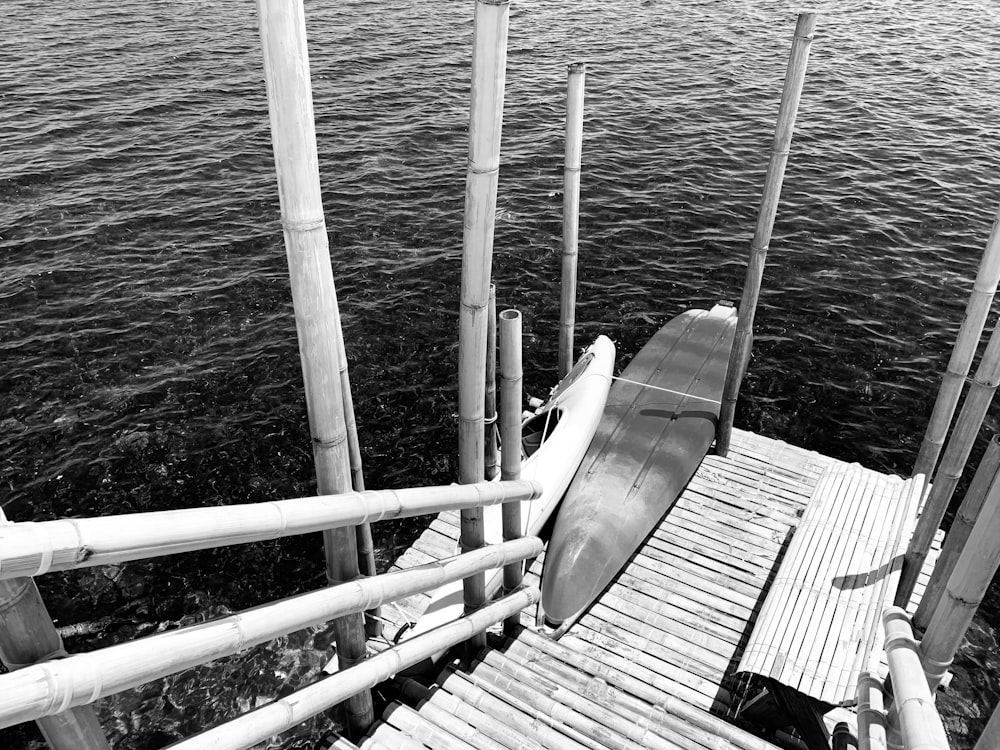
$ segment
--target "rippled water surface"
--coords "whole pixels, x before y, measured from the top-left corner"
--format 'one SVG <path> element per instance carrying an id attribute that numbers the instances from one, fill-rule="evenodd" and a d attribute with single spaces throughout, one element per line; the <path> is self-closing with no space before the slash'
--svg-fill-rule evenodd
<path id="1" fill-rule="evenodd" d="M 0 39 L 0 466 L 3 509 L 13 521 L 311 495 L 311 460 L 278 209 L 255 11 L 249 0 L 86 0 L 73 4 L 6 0 Z M 736 424 L 875 469 L 909 472 L 1000 196 L 1000 6 L 988 0 L 846 3 L 820 18 L 766 273 L 754 353 Z M 764 0 L 581 0 L 573 4 L 516 0 L 512 12 L 494 271 L 501 304 L 524 312 L 528 391 L 544 393 L 556 363 L 564 64 L 588 61 L 578 319 L 581 342 L 603 331 L 616 340 L 623 363 L 662 322 L 684 309 L 739 297 L 794 21 L 791 4 Z M 472 3 L 310 2 L 307 6 L 324 199 L 370 488 L 452 482 L 455 476 L 455 370 Z M 91 634 L 69 642 L 80 651 L 321 585 L 319 540 L 308 538 L 40 579 L 58 623 Z M 151 748 L 288 690 L 316 669 L 330 634 L 319 630 L 104 701 L 99 710 L 118 748 Z M 954 747 L 969 747 L 1000 694 L 995 645 L 1000 610 L 993 597 L 977 621 L 945 706 Z M 380 529 L 383 563 L 420 528 L 413 522 Z M 282 742 L 289 748 L 319 730 L 307 726 Z"/>

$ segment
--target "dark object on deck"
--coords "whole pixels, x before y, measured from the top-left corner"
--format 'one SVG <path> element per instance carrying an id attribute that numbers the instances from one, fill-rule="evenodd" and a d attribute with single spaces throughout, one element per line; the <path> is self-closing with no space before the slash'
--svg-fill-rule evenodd
<path id="1" fill-rule="evenodd" d="M 591 446 L 559 510 L 544 563 L 539 615 L 558 637 L 589 607 L 664 516 L 700 464 L 712 442 L 720 409 L 719 405 L 736 324 L 736 310 L 717 304 L 711 311 L 690 310 L 673 319 L 652 337 L 612 386 L 603 418 Z"/>

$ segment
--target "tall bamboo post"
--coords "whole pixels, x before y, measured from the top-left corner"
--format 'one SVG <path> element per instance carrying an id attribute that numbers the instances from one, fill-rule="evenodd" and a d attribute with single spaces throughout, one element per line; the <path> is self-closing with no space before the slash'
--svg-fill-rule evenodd
<path id="1" fill-rule="evenodd" d="M 496 387 L 497 365 L 497 334 L 496 289 L 495 284 L 490 284 L 487 321 L 487 349 L 485 391 L 485 412 L 484 423 L 485 427 L 484 478 L 491 481 L 498 473 L 499 449 L 497 442 L 497 391 Z"/>
<path id="2" fill-rule="evenodd" d="M 922 508 L 904 558 L 901 576 L 894 602 L 897 606 L 906 607 L 936 532 L 943 518 L 972 449 L 1000 381 L 1000 321 L 994 329 L 966 397 L 945 451 L 932 488 Z"/>
<path id="3" fill-rule="evenodd" d="M 1000 435 L 994 435 L 980 461 L 978 468 L 946 537 L 945 541 L 913 619 L 915 627 L 919 630 L 925 629 L 940 599 L 946 584 L 977 520 L 986 496 L 1000 469 Z"/>
<path id="4" fill-rule="evenodd" d="M 991 717 L 975 745 L 974 750 L 994 750 L 1000 746 L 1000 704 L 994 710 Z"/>
<path id="5" fill-rule="evenodd" d="M 336 295 L 321 195 L 303 0 L 257 0 L 273 143 L 284 234 L 319 493 L 335 494 L 351 490 L 349 450 L 339 363 Z M 331 584 L 353 580 L 359 575 L 356 536 L 354 529 L 338 529 L 324 532 L 327 578 Z M 362 615 L 348 615 L 334 622 L 340 666 L 346 668 L 366 658 L 366 639 Z M 370 692 L 363 691 L 345 703 L 347 733 L 358 736 L 374 721 Z"/>
<path id="6" fill-rule="evenodd" d="M 499 165 L 510 0 L 476 0 L 474 22 L 468 161 L 464 227 L 459 330 L 459 482 L 464 483 L 478 482 L 484 478 L 484 417 L 487 320 Z M 484 545 L 483 510 L 473 509 L 461 513 L 460 547 L 465 552 Z M 485 575 L 479 574 L 464 581 L 465 611 L 473 611 L 485 602 Z M 485 637 L 478 633 L 470 644 L 472 650 L 485 644 Z"/>
<path id="7" fill-rule="evenodd" d="M 574 63 L 568 66 L 566 123 L 565 128 L 564 184 L 563 197 L 563 238 L 560 325 L 558 352 L 558 373 L 561 380 L 573 367 L 573 352 L 577 277 L 580 188 L 582 160 L 583 116 L 586 64 Z"/>
<path id="8" fill-rule="evenodd" d="M 928 682 L 933 692 L 943 678 L 992 579 L 1000 566 L 1000 482 L 993 481 L 975 526 L 951 573 L 944 592 L 932 615 L 921 643 L 921 651 Z"/>
<path id="9" fill-rule="evenodd" d="M 771 236 L 809 56 L 816 20 L 815 13 L 801 13 L 798 17 L 788 64 L 775 133 L 745 279 L 744 287 L 738 313 L 737 327 L 729 361 L 716 438 L 716 453 L 724 457 L 728 452 L 738 394 L 752 346 L 754 316 L 761 286 L 766 257 Z"/>
<path id="10" fill-rule="evenodd" d="M 1000 281 L 1000 211 L 998 209 L 965 312 L 965 315 L 954 346 L 912 474 L 924 474 L 929 480 L 933 473 L 950 425 Z"/>
<path id="11" fill-rule="evenodd" d="M 882 682 L 868 672 L 859 673 L 857 689 L 858 750 L 886 750 L 885 712 Z"/>
<path id="12" fill-rule="evenodd" d="M 521 414 L 523 395 L 522 331 L 521 314 L 516 310 L 504 310 L 500 316 L 500 337 L 501 408 L 500 417 L 501 440 L 503 448 L 501 455 L 501 480 L 519 480 L 521 471 Z M 521 503 L 508 503 L 502 507 L 502 533 L 505 542 L 522 536 Z M 503 592 L 509 593 L 517 589 L 523 581 L 523 566 L 520 561 L 505 566 L 503 573 Z M 513 636 L 519 623 L 518 616 L 505 621 L 504 629 L 508 636 Z"/>
<path id="13" fill-rule="evenodd" d="M 901 747 L 917 750 L 949 750 L 947 738 L 932 696 L 937 685 L 929 685 L 922 668 L 920 651 L 914 639 L 911 625 L 905 612 L 897 607 L 890 607 L 882 614 L 885 631 L 885 650 L 894 692 L 893 706 L 888 715 L 889 747 L 900 747 L 894 740 L 898 736 L 902 739 Z"/>
<path id="14" fill-rule="evenodd" d="M 12 672 L 27 666 L 67 655 L 61 638 L 48 613 L 35 582 L 30 578 L 16 578 L 0 581 L 0 661 Z M 36 719 L 37 725 L 51 750 L 109 750 L 109 745 L 92 706 L 78 706 L 53 715 Z M 0 507 L 0 526 L 8 522 Z"/>
<path id="15" fill-rule="evenodd" d="M 363 492 L 365 487 L 362 458 L 352 395 L 342 323 L 336 296 L 334 302 L 340 379 L 348 441 L 349 462 L 352 481 L 352 487 L 355 492 Z M 355 527 L 360 576 L 373 576 L 377 574 L 374 553 L 374 543 L 370 523 L 365 522 Z M 380 636 L 382 631 L 380 609 L 376 608 L 365 612 L 365 629 L 367 637 L 372 638 Z"/>

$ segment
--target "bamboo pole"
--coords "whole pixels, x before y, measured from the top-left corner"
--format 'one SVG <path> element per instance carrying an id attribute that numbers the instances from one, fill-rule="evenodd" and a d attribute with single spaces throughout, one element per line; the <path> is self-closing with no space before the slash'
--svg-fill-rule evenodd
<path id="1" fill-rule="evenodd" d="M 857 747 L 857 740 L 851 734 L 849 725 L 845 722 L 838 722 L 835 726 L 831 739 L 832 750 L 848 750 L 852 747 Z"/>
<path id="2" fill-rule="evenodd" d="M 936 532 L 943 518 L 1000 382 L 1000 321 L 995 326 L 976 372 L 944 453 L 932 487 L 922 508 L 904 558 L 902 574 L 894 602 L 898 606 L 905 606 L 911 595 Z"/>
<path id="3" fill-rule="evenodd" d="M 499 166 L 509 8 L 509 0 L 476 0 L 474 21 L 468 163 L 463 240 L 459 334 L 459 483 L 471 483 L 483 481 L 486 330 Z M 462 510 L 460 545 L 465 552 L 485 543 L 482 509 Z M 464 581 L 465 611 L 473 611 L 485 602 L 485 577 L 480 574 Z M 484 645 L 485 639 L 477 634 L 469 648 L 477 649 Z"/>
<path id="4" fill-rule="evenodd" d="M 11 673 L 39 663 L 66 656 L 62 640 L 48 613 L 35 583 L 30 577 L 0 581 L 0 660 Z M 53 750 L 108 750 L 109 746 L 94 710 L 90 705 L 64 709 L 52 715 L 35 719 L 48 745 Z M 0 508 L 0 528 L 8 522 Z"/>
<path id="5" fill-rule="evenodd" d="M 352 487 L 355 492 L 363 492 L 365 488 L 362 458 L 355 414 L 341 317 L 336 296 L 334 300 L 340 378 L 348 440 L 349 461 L 352 480 Z M 357 525 L 355 529 L 358 553 L 359 573 L 364 576 L 373 576 L 377 574 L 374 552 L 374 543 L 370 524 L 366 522 Z M 380 613 L 378 609 L 365 612 L 365 625 L 366 635 L 370 638 L 375 638 L 381 635 L 382 629 Z"/>
<path id="6" fill-rule="evenodd" d="M 814 33 L 816 18 L 815 13 L 799 13 L 793 38 L 770 159 L 768 167 L 740 305 L 734 343 L 730 355 L 716 438 L 716 453 L 724 457 L 728 453 L 738 393 L 751 352 L 755 311 L 760 291 L 766 257 L 774 222 L 808 61 L 809 52 Z"/>
<path id="7" fill-rule="evenodd" d="M 892 728 L 898 727 L 903 746 L 908 750 L 948 750 L 949 746 L 945 732 L 933 700 L 933 691 L 936 686 L 929 686 L 921 662 L 921 655 L 913 636 L 912 629 L 905 611 L 897 607 L 890 607 L 882 614 L 886 634 L 885 647 L 894 693 L 894 710 L 890 712 L 889 721 Z"/>
<path id="8" fill-rule="evenodd" d="M 857 689 L 858 703 L 857 707 L 858 727 L 858 750 L 886 750 L 885 711 L 882 682 L 868 672 L 862 672 L 859 676 Z"/>
<path id="9" fill-rule="evenodd" d="M 943 593 L 930 619 L 921 644 L 921 650 L 930 686 L 933 691 L 943 678 L 1000 564 L 1000 482 L 994 481 L 983 504 L 978 520 L 956 562 Z"/>
<path id="10" fill-rule="evenodd" d="M 964 318 L 955 343 L 912 473 L 932 477 L 967 376 L 981 337 L 1000 279 L 1000 210 L 998 210 L 992 228 L 967 305 Z"/>
<path id="11" fill-rule="evenodd" d="M 265 540 L 388 519 L 399 519 L 465 508 L 519 502 L 539 498 L 543 487 L 532 479 L 509 482 L 483 482 L 476 484 L 372 491 L 240 505 L 118 515 L 98 518 L 0 524 L 0 580 L 148 558 L 221 546 Z"/>
<path id="12" fill-rule="evenodd" d="M 198 747 L 210 750 L 242 750 L 290 728 L 323 711 L 359 690 L 368 689 L 431 656 L 471 637 L 516 612 L 537 602 L 537 590 L 523 588 L 456 621 L 402 642 L 360 664 L 297 691 L 291 695 L 196 736 L 170 746 L 172 750 L 193 750 Z"/>
<path id="13" fill-rule="evenodd" d="M 490 284 L 489 293 L 487 323 L 487 349 L 485 391 L 485 415 L 484 420 L 485 428 L 484 479 L 493 480 L 499 472 L 499 447 L 497 441 L 497 389 L 496 385 L 497 369 L 497 333 L 496 288 L 494 284 Z"/>
<path id="14" fill-rule="evenodd" d="M 286 249 L 319 494 L 334 494 L 351 490 L 349 451 L 339 364 L 336 294 L 321 195 L 303 0 L 257 0 L 271 128 Z M 323 531 L 327 580 L 332 584 L 354 580 L 359 574 L 356 532 L 351 528 Z M 366 637 L 362 615 L 351 615 L 334 622 L 338 657 L 344 669 L 366 658 Z M 351 697 L 344 708 L 348 736 L 360 735 L 375 719 L 370 693 L 366 691 Z"/>
<path id="15" fill-rule="evenodd" d="M 1000 435 L 994 435 L 990 441 L 948 533 L 929 580 L 913 618 L 914 626 L 921 631 L 925 629 L 940 599 L 946 584 L 977 520 L 986 496 L 1000 469 Z"/>
<path id="16" fill-rule="evenodd" d="M 521 336 L 522 330 L 520 313 L 515 310 L 504 310 L 500 316 L 500 337 L 501 411 L 500 417 L 501 439 L 504 448 L 501 455 L 501 480 L 508 481 L 520 479 L 521 470 L 521 410 L 523 399 L 522 387 L 523 383 L 522 350 Z M 506 541 L 520 537 L 522 529 L 521 503 L 508 503 L 502 509 L 502 538 Z M 523 579 L 523 566 L 518 562 L 505 567 L 503 573 L 503 592 L 507 593 L 519 587 Z M 515 616 L 504 622 L 504 631 L 509 636 L 513 636 L 519 625 L 519 618 Z"/>
<path id="17" fill-rule="evenodd" d="M 560 329 L 558 355 L 558 373 L 560 379 L 564 378 L 573 367 L 573 354 L 577 276 L 580 190 L 582 160 L 583 116 L 586 64 L 575 63 L 568 66 L 566 125 L 565 131 L 564 183 L 563 198 L 563 236 Z"/>
<path id="18" fill-rule="evenodd" d="M 432 589 L 474 573 L 537 555 L 543 546 L 537 537 L 527 537 L 422 566 L 345 583 L 261 606 L 227 617 L 62 659 L 57 662 L 43 662 L 0 677 L 0 727 L 52 715 L 186 669 L 245 650 L 268 640 L 380 604 Z"/>
<path id="19" fill-rule="evenodd" d="M 974 750 L 996 750 L 1000 745 L 1000 704 L 994 710 L 990 719 L 976 743 Z"/>

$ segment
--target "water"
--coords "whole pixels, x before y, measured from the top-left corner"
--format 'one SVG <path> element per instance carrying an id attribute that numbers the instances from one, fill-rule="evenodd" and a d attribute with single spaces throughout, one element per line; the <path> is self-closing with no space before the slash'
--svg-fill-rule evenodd
<path id="1" fill-rule="evenodd" d="M 278 211 L 254 8 L 246 1 L 87 0 L 73 5 L 7 0 L 0 49 L 0 258 L 0 394 L 0 501 L 10 519 L 21 520 L 284 498 L 312 493 L 311 462 Z M 999 7 L 985 0 L 907 3 L 849 3 L 820 18 L 757 318 L 756 345 L 737 425 L 884 471 L 909 472 L 1000 195 Z M 580 252 L 579 341 L 609 333 L 625 362 L 663 321 L 686 308 L 738 298 L 795 17 L 787 2 L 638 0 L 565 4 L 520 0 L 512 11 L 495 266 L 500 302 L 524 312 L 527 390 L 544 394 L 556 363 L 564 64 L 584 59 L 588 66 Z M 308 4 L 313 80 L 326 213 L 345 326 L 368 484 L 373 489 L 453 481 L 456 339 L 472 5 L 344 1 Z M 69 640 L 82 651 L 321 585 L 319 539 L 305 538 L 39 579 L 54 617 L 91 634 Z M 98 708 L 118 748 L 151 748 L 291 689 L 320 665 L 329 634 L 321 629 L 104 701 Z M 1000 694 L 996 641 L 1000 612 L 993 595 L 978 618 L 944 709 L 954 747 L 969 747 Z M 402 523 L 378 529 L 382 564 L 420 528 Z M 320 730 L 306 726 L 283 746 L 301 745 Z M 36 742 L 24 733 L 6 733 L 14 747 Z"/>

